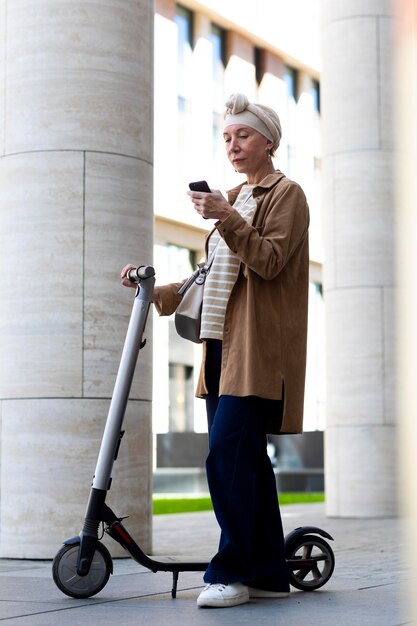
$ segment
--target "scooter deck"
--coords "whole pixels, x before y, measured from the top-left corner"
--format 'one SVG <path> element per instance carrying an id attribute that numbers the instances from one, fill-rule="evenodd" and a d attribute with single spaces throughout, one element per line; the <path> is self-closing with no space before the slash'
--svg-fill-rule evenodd
<path id="1" fill-rule="evenodd" d="M 181 556 L 170 555 L 168 556 L 152 555 L 148 555 L 154 562 L 158 562 L 166 565 L 173 564 L 173 565 L 177 564 L 181 566 L 184 565 L 190 565 L 196 571 L 202 571 L 206 569 L 210 561 L 211 557 L 207 557 L 201 556 L 197 557 Z"/>

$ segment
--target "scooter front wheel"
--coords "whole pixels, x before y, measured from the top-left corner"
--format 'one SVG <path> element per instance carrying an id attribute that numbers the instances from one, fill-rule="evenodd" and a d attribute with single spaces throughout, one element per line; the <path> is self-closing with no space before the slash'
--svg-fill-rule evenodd
<path id="1" fill-rule="evenodd" d="M 53 579 L 55 583 L 62 592 L 69 596 L 76 598 L 85 598 L 90 597 L 98 593 L 107 584 L 112 568 L 112 562 L 110 554 L 105 546 L 98 541 L 89 572 L 86 576 L 79 576 L 77 573 L 77 562 L 79 549 L 79 545 L 63 545 L 54 558 L 52 567 Z"/>

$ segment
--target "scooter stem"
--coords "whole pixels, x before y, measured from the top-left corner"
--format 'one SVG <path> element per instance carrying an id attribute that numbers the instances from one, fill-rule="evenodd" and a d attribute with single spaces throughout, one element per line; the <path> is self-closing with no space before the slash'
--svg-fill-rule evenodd
<path id="1" fill-rule="evenodd" d="M 137 289 L 118 371 L 96 466 L 92 486 L 96 489 L 108 491 L 110 484 L 111 474 L 120 439 L 120 435 L 131 386 L 138 357 L 139 351 L 144 344 L 142 338 L 151 303 L 155 281 L 155 272 L 152 267 L 146 266 L 145 270 L 146 277 L 141 279 Z"/>

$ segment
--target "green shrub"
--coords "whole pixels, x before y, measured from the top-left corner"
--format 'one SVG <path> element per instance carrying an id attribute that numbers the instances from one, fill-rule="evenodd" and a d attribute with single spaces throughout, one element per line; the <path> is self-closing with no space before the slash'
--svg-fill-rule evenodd
<path id="1" fill-rule="evenodd" d="M 187 497 L 154 497 L 153 502 L 153 515 L 205 511 L 212 510 L 212 505 L 210 497 L 196 497 L 191 496 Z M 279 501 L 281 506 L 292 504 L 296 504 L 318 502 L 322 502 L 325 500 L 324 493 L 320 492 L 305 492 L 295 493 L 289 492 L 279 494 Z"/>

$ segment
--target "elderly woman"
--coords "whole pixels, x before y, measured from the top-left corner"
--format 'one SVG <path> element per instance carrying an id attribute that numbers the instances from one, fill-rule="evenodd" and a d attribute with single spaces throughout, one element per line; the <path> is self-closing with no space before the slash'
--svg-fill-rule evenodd
<path id="1" fill-rule="evenodd" d="M 287 598 L 289 590 L 288 574 L 285 560 L 283 534 L 274 473 L 266 449 L 266 433 L 298 433 L 302 431 L 306 346 L 309 266 L 308 243 L 309 209 L 301 187 L 275 170 L 271 159 L 280 142 L 281 128 L 277 114 L 269 107 L 252 103 L 242 94 L 235 94 L 227 101 L 223 133 L 227 155 L 236 172 L 246 174 L 246 182 L 228 192 L 227 201 L 220 192 L 188 192 L 195 209 L 203 218 L 216 220 L 206 246 L 207 255 L 217 246 L 213 263 L 205 285 L 200 337 L 203 341 L 203 360 L 196 396 L 205 398 L 208 418 L 209 450 L 206 464 L 207 478 L 214 509 L 221 531 L 218 552 L 212 559 L 204 576 L 207 585 L 198 597 L 197 606 L 228 607 L 247 602 L 252 597 Z M 154 303 L 161 315 L 171 315 L 179 304 L 178 283 L 154 288 Z M 133 266 L 127 265 L 122 271 L 122 285 L 130 285 L 125 273 Z"/>

